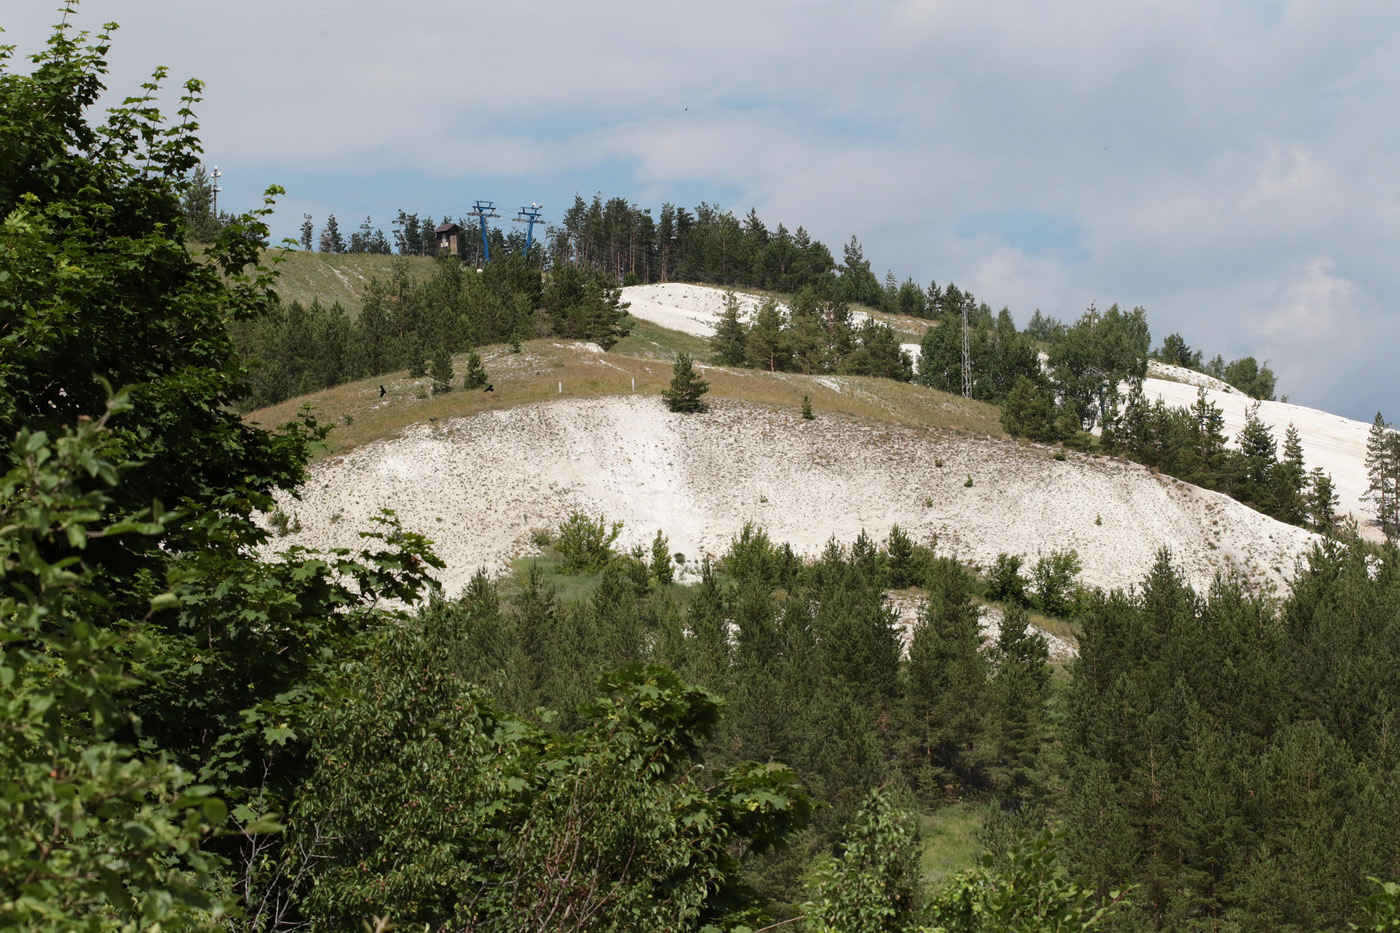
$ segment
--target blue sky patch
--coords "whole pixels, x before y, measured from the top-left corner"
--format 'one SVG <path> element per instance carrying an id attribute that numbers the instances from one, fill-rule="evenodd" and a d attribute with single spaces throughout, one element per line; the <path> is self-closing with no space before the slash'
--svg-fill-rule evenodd
<path id="1" fill-rule="evenodd" d="M 969 239 L 984 236 L 993 238 L 1030 256 L 1047 256 L 1073 262 L 1082 262 L 1090 256 L 1083 244 L 1085 230 L 1076 217 L 1065 214 L 1057 214 L 1028 210 L 1012 210 L 996 212 L 982 212 L 963 216 L 954 225 L 954 234 Z"/>

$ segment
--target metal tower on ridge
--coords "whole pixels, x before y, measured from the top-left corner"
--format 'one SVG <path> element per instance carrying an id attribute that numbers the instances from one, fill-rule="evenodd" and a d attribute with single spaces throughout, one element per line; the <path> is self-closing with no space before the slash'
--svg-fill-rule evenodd
<path id="1" fill-rule="evenodd" d="M 474 205 L 474 210 L 466 215 L 479 218 L 483 249 L 483 258 L 484 264 L 490 262 L 489 246 L 486 222 L 488 218 L 497 218 L 501 216 L 494 212 L 494 202 L 477 200 Z"/>
<path id="2" fill-rule="evenodd" d="M 513 219 L 514 222 L 527 222 L 527 239 L 525 247 L 524 257 L 527 261 L 532 241 L 533 227 L 541 215 L 542 204 L 532 203 L 529 208 L 523 207 L 519 209 L 519 216 Z"/>

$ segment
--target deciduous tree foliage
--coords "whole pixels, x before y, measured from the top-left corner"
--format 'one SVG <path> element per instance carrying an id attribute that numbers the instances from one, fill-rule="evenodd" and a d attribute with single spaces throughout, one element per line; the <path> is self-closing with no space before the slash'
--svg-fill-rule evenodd
<path id="1" fill-rule="evenodd" d="M 3 816 L 10 860 L 0 866 L 4 925 L 105 929 L 130 924 L 188 925 L 230 909 L 242 842 L 259 836 L 258 810 L 270 800 L 283 800 L 296 780 L 299 710 L 334 657 L 374 621 L 366 605 L 379 597 L 411 600 L 432 560 L 420 540 L 390 529 L 360 555 L 294 553 L 272 563 L 254 560 L 251 550 L 266 538 L 254 511 L 272 507 L 271 491 L 297 485 L 318 430 L 311 424 L 275 434 L 246 427 L 232 410 L 243 374 L 224 325 L 267 307 L 269 275 L 254 263 L 265 231 L 260 214 L 233 219 L 200 260 L 184 249 L 180 189 L 199 156 L 192 112 L 199 85 L 189 81 L 177 124 L 164 123 L 152 104 L 162 72 L 136 97 L 91 124 L 86 113 L 100 91 L 108 44 L 60 26 L 27 75 L 1 74 L 0 243 L 0 467 L 7 477 L 0 501 L 0 618 L 6 650 L 0 697 L 28 728 L 4 733 L 0 771 L 22 779 L 6 786 Z M 247 835 L 210 841 L 213 828 L 241 828 Z"/>
<path id="2" fill-rule="evenodd" d="M 843 933 L 854 930 L 895 933 L 911 929 L 919 914 L 918 881 L 918 832 L 910 813 L 898 808 L 885 790 L 876 789 L 863 802 L 850 826 L 846 828 L 839 855 L 830 856 L 817 864 L 811 883 L 811 900 L 806 907 L 809 929 L 823 933 Z"/>
<path id="3" fill-rule="evenodd" d="M 1054 339 L 1049 349 L 1049 367 L 1058 392 L 1086 430 L 1108 421 L 1120 397 L 1120 384 L 1139 385 L 1145 377 L 1150 338 L 1145 313 L 1141 307 L 1125 312 L 1115 304 L 1104 312 L 1091 306 L 1077 322 Z"/>

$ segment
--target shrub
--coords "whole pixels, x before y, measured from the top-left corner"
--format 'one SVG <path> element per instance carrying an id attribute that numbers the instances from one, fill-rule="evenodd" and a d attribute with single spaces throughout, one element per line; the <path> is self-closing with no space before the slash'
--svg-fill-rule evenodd
<path id="1" fill-rule="evenodd" d="M 987 929 L 1012 933 L 1046 933 L 1050 931 L 1079 931 L 1097 928 L 1107 915 L 1118 910 L 1129 889 L 1108 892 L 1105 899 L 1065 878 L 1059 868 L 1060 838 L 1052 829 L 1046 829 L 1038 833 L 1022 832 L 1003 851 L 983 853 L 978 867 L 960 873 L 936 895 L 931 906 L 936 929 L 950 933 L 976 933 Z"/>
<path id="2" fill-rule="evenodd" d="M 1039 559 L 1033 569 L 1034 595 L 1032 602 L 1036 609 L 1048 615 L 1065 616 L 1074 608 L 1075 578 L 1083 568 L 1076 551 L 1071 550 L 1056 551 Z"/>
<path id="3" fill-rule="evenodd" d="M 919 832 L 913 815 L 896 807 L 885 790 L 876 789 L 865 799 L 847 831 L 841 854 L 820 860 L 809 883 L 810 900 L 806 905 L 809 929 L 826 933 L 843 933 L 847 931 L 897 931 L 911 929 L 919 907 Z"/>
<path id="4" fill-rule="evenodd" d="M 1024 559 L 1019 555 L 1013 555 L 1000 552 L 988 574 L 987 583 L 987 594 L 990 599 L 1027 606 L 1026 583 L 1020 572 Z"/>
<path id="5" fill-rule="evenodd" d="M 620 534 L 623 527 L 623 522 L 615 522 L 609 527 L 601 513 L 596 520 L 575 511 L 561 524 L 555 547 L 564 559 L 566 568 L 574 572 L 600 572 L 615 555 L 612 546 Z"/>

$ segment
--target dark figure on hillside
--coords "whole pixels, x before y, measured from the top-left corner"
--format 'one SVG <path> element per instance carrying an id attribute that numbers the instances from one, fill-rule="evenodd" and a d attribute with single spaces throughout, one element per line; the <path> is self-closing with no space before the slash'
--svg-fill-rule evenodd
<path id="1" fill-rule="evenodd" d="M 382 384 L 379 387 L 379 394 L 382 399 L 388 392 Z"/>
<path id="2" fill-rule="evenodd" d="M 494 388 L 493 384 L 487 384 L 483 391 L 486 392 L 493 392 Z"/>

